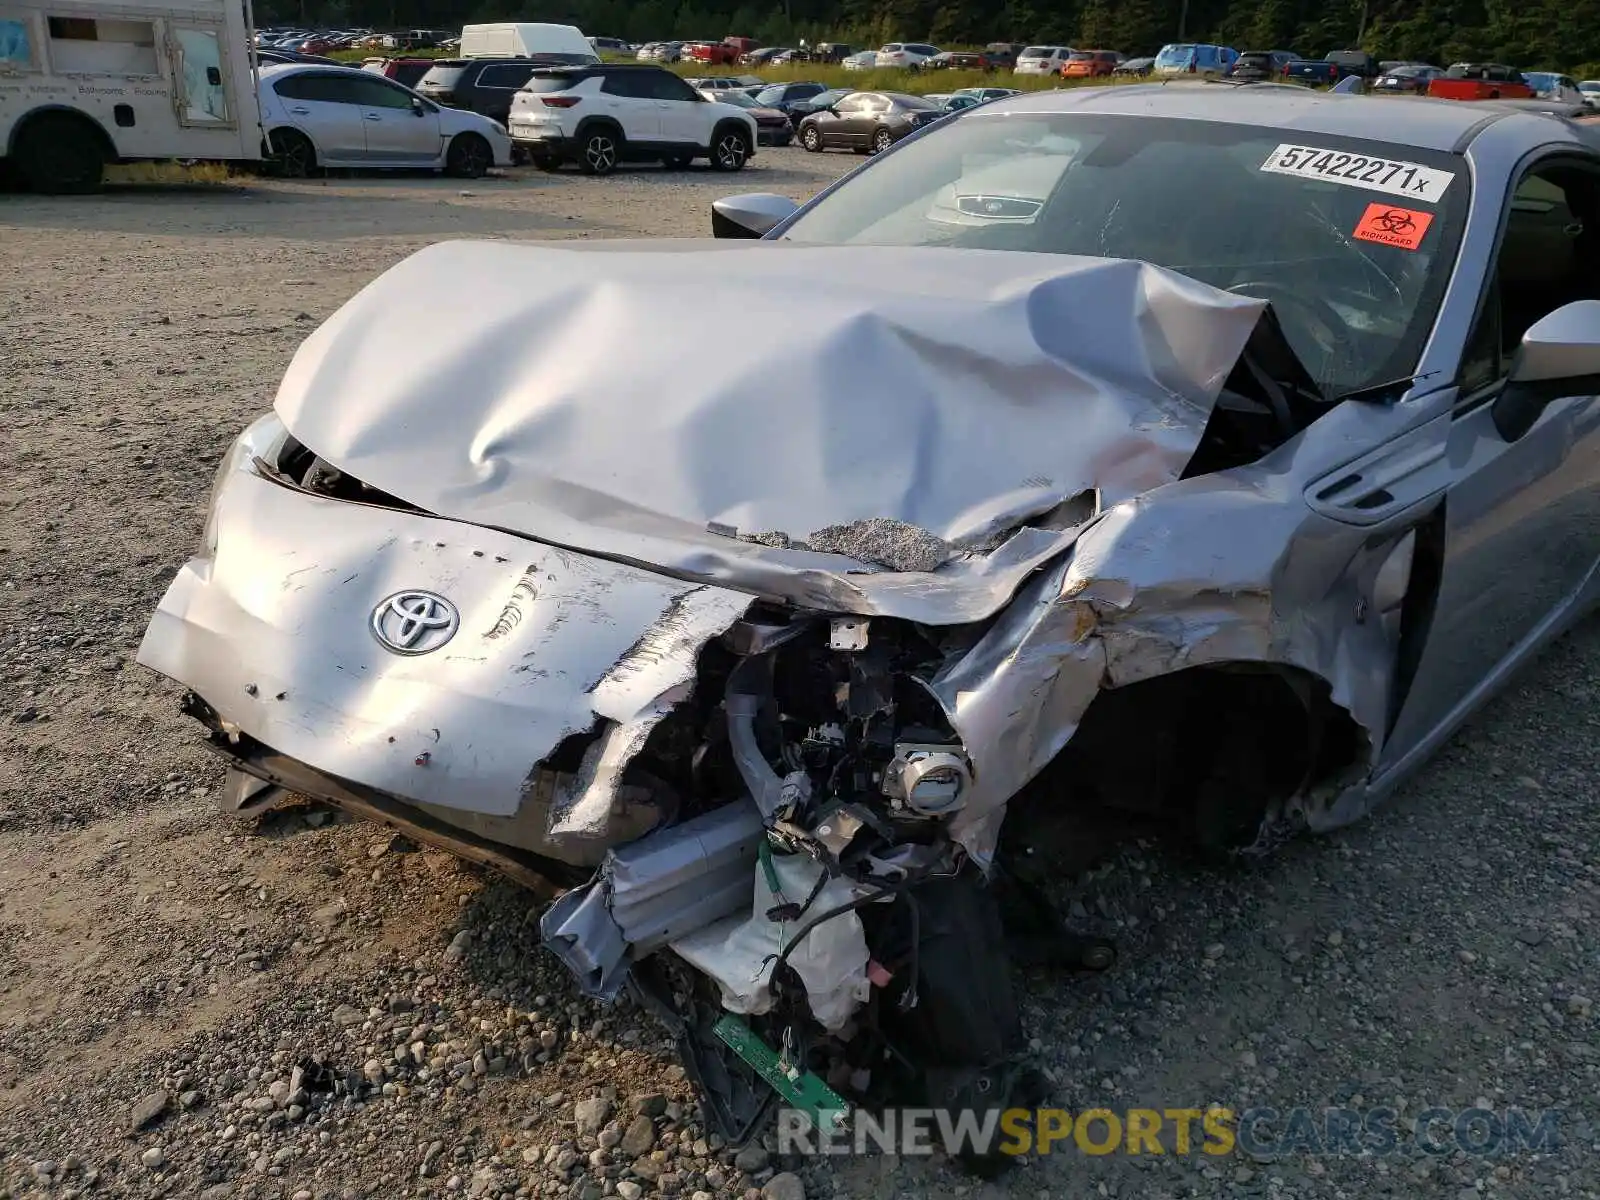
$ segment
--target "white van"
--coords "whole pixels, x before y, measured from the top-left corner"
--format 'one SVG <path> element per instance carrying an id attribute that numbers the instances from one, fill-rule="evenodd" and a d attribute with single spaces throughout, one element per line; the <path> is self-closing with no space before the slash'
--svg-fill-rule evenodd
<path id="1" fill-rule="evenodd" d="M 33 190 L 47 195 L 97 191 L 106 164 L 141 159 L 261 160 L 262 150 L 249 0 L 48 0 L 0 0 L 0 151 Z"/>
<path id="2" fill-rule="evenodd" d="M 560 55 L 575 65 L 599 61 L 594 48 L 578 28 L 570 25 L 508 22 L 470 25 L 463 27 L 458 55 L 463 58 L 508 57 L 531 57 L 543 55 Z"/>

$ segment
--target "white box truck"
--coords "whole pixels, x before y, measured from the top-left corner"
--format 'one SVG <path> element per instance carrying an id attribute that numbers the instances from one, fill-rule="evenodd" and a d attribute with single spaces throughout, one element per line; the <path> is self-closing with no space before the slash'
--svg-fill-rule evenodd
<path id="1" fill-rule="evenodd" d="M 110 3 L 87 0 L 0 0 L 0 154 L 33 190 L 50 195 L 98 190 L 106 164 L 144 159 L 261 160 L 262 148 L 249 0 L 120 0 Z"/>
<path id="2" fill-rule="evenodd" d="M 599 61 L 593 46 L 576 26 L 558 24 L 502 22 L 468 25 L 463 28 L 458 55 L 462 58 L 503 57 L 578 56 L 577 61 L 590 60 Z"/>

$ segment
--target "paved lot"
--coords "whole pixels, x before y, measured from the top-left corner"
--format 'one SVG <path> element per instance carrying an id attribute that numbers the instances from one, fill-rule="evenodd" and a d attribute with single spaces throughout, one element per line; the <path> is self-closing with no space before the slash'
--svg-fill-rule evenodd
<path id="1" fill-rule="evenodd" d="M 583 1005 L 535 947 L 532 909 L 511 887 L 310 809 L 246 825 L 215 816 L 209 795 L 222 776 L 176 708 L 177 691 L 130 663 L 149 611 L 200 533 L 203 501 L 220 454 L 249 417 L 266 406 L 297 342 L 364 282 L 414 249 L 447 237 L 546 238 L 704 235 L 710 200 L 732 189 L 810 194 L 859 160 L 782 150 L 739 177 L 643 168 L 605 180 L 528 173 L 466 185 L 428 178 L 359 178 L 201 190 L 130 190 L 82 200 L 0 196 L 0 863 L 0 1194 L 208 1197 L 739 1195 L 766 1183 L 771 1197 L 1016 1196 L 1600 1197 L 1600 1045 L 1590 998 L 1600 994 L 1600 627 L 1586 624 L 1530 671 L 1389 808 L 1356 831 L 1296 846 L 1251 872 L 1202 870 L 1156 847 L 1135 846 L 1091 873 L 1059 881 L 1084 925 L 1118 938 L 1123 961 L 1105 978 L 1029 977 L 1029 1023 L 1064 1105 L 1277 1108 L 1281 1134 L 1294 1107 L 1394 1108 L 1400 1145 L 1426 1108 L 1561 1109 L 1561 1146 L 1512 1156 L 1327 1154 L 1181 1155 L 1060 1153 L 984 1185 L 927 1158 L 802 1163 L 720 1152 L 695 1125 L 686 1088 L 656 1029 L 638 1013 Z M 310 1056 L 385 1085 L 368 1103 L 290 1092 L 295 1065 Z M 605 1090 L 613 1110 L 599 1139 L 575 1124 L 575 1106 Z"/>

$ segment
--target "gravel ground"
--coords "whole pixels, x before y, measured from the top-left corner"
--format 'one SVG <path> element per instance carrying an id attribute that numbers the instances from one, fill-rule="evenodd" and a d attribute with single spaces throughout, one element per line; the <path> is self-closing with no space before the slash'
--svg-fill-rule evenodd
<path id="1" fill-rule="evenodd" d="M 1588 623 L 1553 649 L 1383 813 L 1337 838 L 1302 842 L 1249 872 L 1204 870 L 1145 844 L 1060 884 L 1082 926 L 1118 939 L 1121 963 L 1104 977 L 1030 975 L 1024 992 L 1035 1046 L 1066 1106 L 1396 1107 L 1404 1121 L 1428 1106 L 1561 1109 L 1561 1146 L 1517 1155 L 1054 1156 L 1029 1162 L 997 1183 L 978 1183 L 937 1158 L 780 1159 L 759 1146 L 733 1156 L 697 1124 L 689 1092 L 658 1030 L 638 1012 L 581 1003 L 536 943 L 535 911 L 510 885 L 311 807 L 238 823 L 213 811 L 220 771 L 176 709 L 177 690 L 130 663 L 149 611 L 200 533 L 204 495 L 225 445 L 269 397 L 297 342 L 360 285 L 410 251 L 441 238 L 700 235 L 711 199 L 730 188 L 807 195 L 856 161 L 776 150 L 739 178 L 643 169 L 605 180 L 531 174 L 462 186 L 433 179 L 364 178 L 206 190 L 137 190 L 80 200 L 0 196 L 0 408 L 0 729 L 0 1196 L 274 1197 L 283 1200 L 411 1196 L 624 1197 L 1176 1196 L 1365 1197 L 1600 1196 L 1600 1046 L 1590 999 L 1600 987 L 1600 858 L 1594 783 L 1600 772 L 1600 628 Z"/>

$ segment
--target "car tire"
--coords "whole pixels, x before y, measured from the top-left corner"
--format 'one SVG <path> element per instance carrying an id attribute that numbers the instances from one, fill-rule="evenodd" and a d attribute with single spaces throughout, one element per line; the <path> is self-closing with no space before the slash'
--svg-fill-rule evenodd
<path id="1" fill-rule="evenodd" d="M 663 164 L 667 169 L 676 170 L 685 170 L 692 164 L 693 158 L 689 155 L 673 155 L 663 158 Z"/>
<path id="2" fill-rule="evenodd" d="M 714 170 L 726 172 L 736 172 L 744 167 L 751 155 L 750 138 L 745 131 L 734 128 L 723 128 L 714 132 L 711 150 L 711 164 Z"/>
<path id="3" fill-rule="evenodd" d="M 808 125 L 802 128 L 800 139 L 803 147 L 807 152 L 816 153 L 823 151 L 823 140 L 819 130 L 813 125 Z"/>
<path id="4" fill-rule="evenodd" d="M 620 160 L 622 149 L 622 138 L 620 132 L 609 126 L 597 126 L 586 132 L 582 137 L 578 155 L 579 166 L 584 174 L 602 176 L 612 173 Z"/>
<path id="5" fill-rule="evenodd" d="M 882 153 L 890 148 L 893 144 L 893 138 L 888 128 L 880 128 L 873 134 L 872 147 L 872 153 Z"/>
<path id="6" fill-rule="evenodd" d="M 316 151 L 311 141 L 301 133 L 291 129 L 281 128 L 272 131 L 268 138 L 269 151 L 277 165 L 276 173 L 285 178 L 306 178 L 316 166 Z"/>
<path id="7" fill-rule="evenodd" d="M 478 134 L 464 133 L 456 136 L 451 142 L 447 152 L 445 170 L 447 174 L 455 178 L 476 179 L 484 177 L 493 163 L 493 152 L 488 142 Z"/>
<path id="8" fill-rule="evenodd" d="M 49 195 L 81 195 L 99 192 L 103 182 L 106 155 L 96 131 L 82 118 L 65 113 L 46 113 L 29 122 L 16 142 L 13 154 L 21 177 L 34 193 Z"/>

